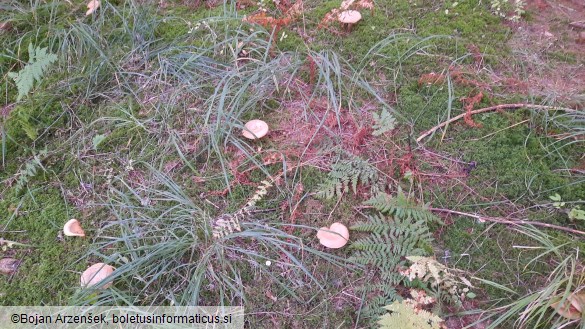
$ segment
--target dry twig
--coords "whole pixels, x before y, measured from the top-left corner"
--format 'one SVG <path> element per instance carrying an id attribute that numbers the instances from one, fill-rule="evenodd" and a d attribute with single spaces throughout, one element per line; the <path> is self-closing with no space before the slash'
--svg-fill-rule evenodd
<path id="1" fill-rule="evenodd" d="M 482 113 L 487 112 L 508 109 L 513 109 L 526 108 L 538 110 L 555 110 L 574 113 L 579 112 L 576 110 L 559 107 L 540 105 L 520 103 L 515 104 L 502 104 L 490 107 L 463 113 L 448 120 L 426 131 L 419 136 L 416 141 L 418 143 L 426 137 L 432 134 L 437 130 L 442 128 L 464 117 Z"/>
<path id="2" fill-rule="evenodd" d="M 585 232 L 570 228 L 541 222 L 524 220 L 516 219 L 510 219 L 499 217 L 490 217 L 482 216 L 474 214 L 461 212 L 447 209 L 435 208 L 429 208 L 429 210 L 437 212 L 441 212 L 459 215 L 474 218 L 481 221 L 486 221 L 503 224 L 520 225 L 527 225 L 540 226 L 563 231 L 585 236 Z"/>

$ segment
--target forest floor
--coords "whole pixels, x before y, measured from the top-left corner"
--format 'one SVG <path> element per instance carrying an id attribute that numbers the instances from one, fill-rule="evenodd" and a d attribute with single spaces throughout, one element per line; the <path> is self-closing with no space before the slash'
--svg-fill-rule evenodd
<path id="1" fill-rule="evenodd" d="M 512 21 L 513 7 L 507 5 L 498 13 L 485 1 L 384 0 L 355 2 L 363 19 L 349 30 L 326 15 L 343 4 L 338 1 L 105 1 L 90 15 L 83 1 L 37 0 L 26 4 L 14 0 L 0 6 L 0 42 L 5 46 L 0 58 L 2 157 L 0 176 L 0 258 L 16 261 L 0 277 L 0 305 L 245 305 L 247 328 L 363 328 L 376 326 L 367 306 L 375 300 L 390 304 L 394 299 L 363 287 L 384 281 L 378 268 L 355 263 L 356 246 L 329 250 L 318 243 L 316 230 L 337 221 L 351 227 L 372 218 L 372 204 L 363 204 L 381 192 L 397 198 L 404 193 L 416 208 L 440 218 L 442 223 L 427 223 L 433 239 L 417 242 L 417 252 L 429 256 L 472 283 L 473 298 L 462 298 L 450 305 L 432 285 L 421 287 L 438 299 L 427 309 L 442 317 L 446 328 L 512 328 L 518 312 L 504 319 L 506 306 L 528 295 L 539 301 L 520 309 L 541 305 L 546 328 L 569 323 L 547 306 L 566 289 L 577 293 L 585 288 L 585 278 L 579 253 L 585 246 L 585 59 L 585 3 L 580 0 L 528 0 L 521 18 Z M 11 74 L 30 64 L 29 43 L 57 56 L 23 96 Z M 80 289 L 79 275 L 96 261 L 114 265 L 113 287 L 104 290 Z M 269 135 L 255 141 L 242 138 L 243 123 L 260 118 L 270 125 Z M 86 237 L 63 236 L 63 225 L 73 217 L 80 221 Z M 219 218 L 242 224 L 220 239 L 212 236 Z M 410 285 L 403 282 L 395 285 L 395 296 L 409 298 Z M 348 186 L 331 187 L 337 171 Z M 368 234 L 351 229 L 350 244 Z M 248 202 L 257 198 L 253 214 L 242 212 Z M 549 295 L 537 294 L 557 284 Z M 409 263 L 400 255 L 400 268 Z"/>

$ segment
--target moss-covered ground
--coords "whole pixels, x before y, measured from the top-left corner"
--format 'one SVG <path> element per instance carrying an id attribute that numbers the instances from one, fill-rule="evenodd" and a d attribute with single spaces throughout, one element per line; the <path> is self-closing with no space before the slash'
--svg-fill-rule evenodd
<path id="1" fill-rule="evenodd" d="M 350 264 L 334 265 L 326 258 L 310 252 L 294 259 L 294 247 L 270 244 L 276 236 L 345 259 L 352 253 L 345 249 L 330 251 L 318 246 L 313 230 L 336 221 L 351 224 L 363 219 L 361 203 L 369 196 L 365 186 L 339 200 L 324 200 L 314 197 L 337 154 L 335 147 L 370 160 L 387 179 L 388 193 L 395 193 L 399 186 L 433 208 L 487 217 L 532 220 L 580 231 L 585 229 L 584 221 L 569 219 L 568 212 L 585 201 L 582 89 L 563 97 L 532 91 L 531 84 L 540 85 L 521 51 L 511 45 L 519 27 L 491 12 L 489 4 L 475 1 L 377 0 L 374 10 L 362 10 L 363 20 L 348 34 L 334 21 L 320 29 L 323 17 L 341 2 L 306 0 L 302 10 L 271 37 L 270 28 L 241 19 L 256 14 L 259 4 L 243 1 L 104 1 L 98 11 L 86 17 L 83 2 L 48 0 L 23 4 L 15 0 L 0 9 L 0 27 L 1 106 L 0 239 L 23 243 L 2 246 L 0 257 L 20 260 L 18 271 L 0 276 L 0 305 L 62 305 L 84 303 L 93 297 L 105 304 L 129 300 L 136 304 L 245 304 L 249 328 L 350 328 L 369 325 L 363 321 L 356 323 L 360 308 L 369 297 L 357 292 L 367 272 Z M 549 255 L 536 261 L 538 241 L 520 233 L 518 227 L 438 211 L 446 225 L 434 227 L 434 256 L 469 276 L 496 282 L 522 295 L 542 288 L 557 260 Z M 266 215 L 259 215 L 258 225 L 270 225 L 284 231 L 268 237 L 253 234 L 228 240 L 220 252 L 205 233 L 210 218 L 240 210 L 268 174 L 280 177 L 257 205 Z M 113 285 L 120 294 L 87 295 L 79 287 L 79 273 L 96 261 L 107 261 L 123 269 L 138 258 L 145 267 Z M 27 63 L 29 42 L 60 57 L 20 101 L 16 101 L 18 90 L 8 72 L 18 72 Z M 570 111 L 535 110 L 528 107 L 484 113 L 456 121 L 417 143 L 420 134 L 463 112 L 470 99 L 482 93 L 473 109 L 508 103 L 544 104 Z M 584 53 L 570 51 L 557 44 L 544 51 L 542 66 L 567 68 L 585 64 Z M 518 297 L 507 291 L 478 283 L 476 302 L 465 307 L 487 309 L 494 301 L 509 302 Z M 260 116 L 274 128 L 266 139 L 251 142 L 240 139 L 241 123 Z M 399 123 L 396 129 L 380 136 L 371 135 L 372 112 L 391 107 Z M 539 226 L 559 243 L 570 242 L 573 248 L 585 248 L 584 236 Z M 72 217 L 81 220 L 86 236 L 82 238 L 62 236 L 62 225 Z M 191 266 L 201 254 L 212 255 L 204 276 Z M 288 16 L 270 1 L 265 14 L 280 19 Z M 528 7 L 522 22 L 530 25 L 538 7 Z M 556 208 L 549 197 L 558 194 L 566 204 Z M 443 309 L 442 316 L 456 311 Z M 270 268 L 262 257 L 273 261 Z"/>

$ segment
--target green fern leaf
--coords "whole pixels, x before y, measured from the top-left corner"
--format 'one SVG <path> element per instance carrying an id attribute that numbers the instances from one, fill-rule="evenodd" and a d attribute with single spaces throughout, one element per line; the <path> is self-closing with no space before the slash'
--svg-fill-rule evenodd
<path id="1" fill-rule="evenodd" d="M 17 73 L 11 72 L 7 74 L 14 79 L 18 89 L 17 101 L 20 101 L 22 97 L 29 93 L 33 86 L 35 81 L 40 82 L 48 67 L 57 60 L 57 56 L 55 54 L 47 53 L 47 48 L 33 48 L 32 43 L 29 43 L 28 52 L 29 50 L 29 60 L 26 66 Z"/>
<path id="2" fill-rule="evenodd" d="M 357 194 L 357 184 L 370 185 L 372 191 L 379 191 L 379 177 L 376 168 L 372 166 L 369 162 L 358 157 L 352 156 L 352 158 L 339 160 L 333 165 L 329 174 L 328 175 L 328 179 L 325 183 L 321 184 L 317 193 L 318 197 L 330 199 L 336 196 L 339 198 L 343 194 L 349 192 L 351 186 L 351 191 Z"/>
<path id="3" fill-rule="evenodd" d="M 378 291 L 381 295 L 365 303 L 369 310 L 363 315 L 378 315 L 383 306 L 397 300 L 396 286 L 408 281 L 401 271 L 405 268 L 405 256 L 421 256 L 425 255 L 424 247 L 430 245 L 433 239 L 427 225 L 430 221 L 435 220 L 430 212 L 400 192 L 395 198 L 385 194 L 378 195 L 365 203 L 373 205 L 380 211 L 385 211 L 386 215 L 379 213 L 366 216 L 368 221 L 357 223 L 350 229 L 370 234 L 353 242 L 350 247 L 354 251 L 349 260 L 367 266 L 379 275 L 381 282 L 372 287 L 370 291 Z"/>
<path id="4" fill-rule="evenodd" d="M 417 221 L 434 222 L 441 223 L 440 219 L 427 210 L 427 207 L 419 205 L 413 200 L 406 195 L 399 189 L 397 194 L 394 198 L 385 193 L 379 193 L 364 203 L 371 206 L 372 206 L 382 213 L 395 216 L 395 217 L 411 219 Z"/>
<path id="5" fill-rule="evenodd" d="M 18 109 L 18 111 L 13 112 L 14 114 L 15 119 L 17 123 L 29 138 L 34 141 L 38 136 L 37 130 L 33 124 L 31 124 L 30 120 L 30 116 L 26 110 L 24 109 Z"/>
<path id="6" fill-rule="evenodd" d="M 425 310 L 415 310 L 410 303 L 396 301 L 390 305 L 383 307 L 391 313 L 387 313 L 380 317 L 378 324 L 380 329 L 394 329 L 398 328 L 403 329 L 442 329 L 441 323 L 444 321 L 439 317 Z"/>
<path id="7" fill-rule="evenodd" d="M 396 124 L 396 120 L 394 116 L 385 108 L 383 108 L 380 114 L 373 113 L 373 117 L 374 123 L 372 127 L 373 129 L 372 135 L 376 136 L 380 136 L 386 132 L 394 129 Z"/>

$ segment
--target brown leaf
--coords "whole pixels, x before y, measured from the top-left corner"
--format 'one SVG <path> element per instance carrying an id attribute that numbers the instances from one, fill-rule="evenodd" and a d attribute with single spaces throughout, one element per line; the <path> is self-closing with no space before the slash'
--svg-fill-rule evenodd
<path id="1" fill-rule="evenodd" d="M 273 29 L 280 30 L 283 26 L 287 25 L 291 22 L 291 18 L 287 17 L 283 18 L 276 18 L 269 16 L 264 12 L 258 12 L 260 13 L 253 14 L 244 18 L 243 21 L 248 23 L 257 24 L 271 30 Z"/>
<path id="2" fill-rule="evenodd" d="M 464 97 L 460 100 L 464 105 L 464 107 L 466 111 L 464 118 L 465 123 L 466 123 L 471 127 L 477 128 L 481 127 L 481 124 L 479 124 L 473 121 L 471 114 L 471 112 L 476 104 L 480 103 L 483 97 L 483 93 L 479 92 L 478 94 L 472 97 Z"/>
<path id="3" fill-rule="evenodd" d="M 435 73 L 436 72 L 429 72 L 431 73 L 421 75 L 418 81 L 418 85 L 420 86 L 425 85 L 435 85 L 443 83 L 445 79 L 444 75 Z"/>

